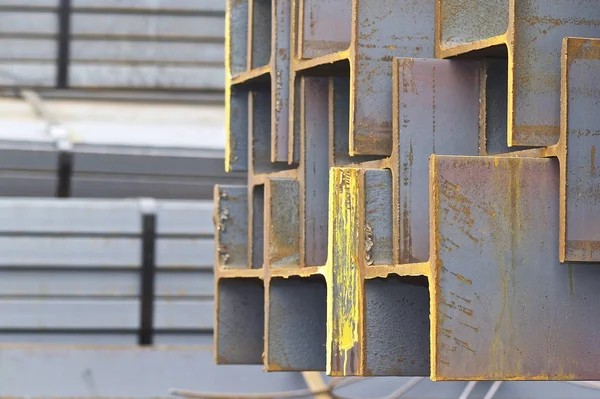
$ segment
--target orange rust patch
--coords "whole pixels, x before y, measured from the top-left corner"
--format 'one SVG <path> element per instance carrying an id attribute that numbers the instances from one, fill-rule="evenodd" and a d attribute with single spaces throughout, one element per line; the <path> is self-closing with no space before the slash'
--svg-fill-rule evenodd
<path id="1" fill-rule="evenodd" d="M 472 280 L 466 278 L 460 274 L 452 272 L 451 272 L 453 275 L 463 282 L 467 284 L 472 285 Z"/>
<path id="2" fill-rule="evenodd" d="M 282 48 L 280 49 L 279 50 L 279 54 L 282 60 L 287 60 L 287 50 L 283 48 Z"/>

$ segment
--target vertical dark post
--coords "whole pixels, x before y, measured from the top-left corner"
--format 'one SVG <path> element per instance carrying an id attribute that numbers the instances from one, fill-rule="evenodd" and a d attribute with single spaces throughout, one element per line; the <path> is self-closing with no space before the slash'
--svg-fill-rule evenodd
<path id="1" fill-rule="evenodd" d="M 141 257 L 142 261 L 140 277 L 140 326 L 138 340 L 138 345 L 153 345 L 153 322 L 154 314 L 155 282 L 156 266 L 155 262 L 156 244 L 156 214 L 153 200 L 149 200 L 148 204 L 142 203 L 142 224 Z M 151 206 L 144 206 L 150 204 L 151 202 Z"/>
<path id="2" fill-rule="evenodd" d="M 58 46 L 56 83 L 57 88 L 64 89 L 68 87 L 69 81 L 69 75 L 68 77 L 70 58 L 70 47 L 71 25 L 71 0 L 60 0 L 58 12 Z"/>
<path id="3" fill-rule="evenodd" d="M 57 198 L 69 198 L 71 195 L 71 184 L 74 159 L 73 146 L 67 139 L 58 139 L 56 143 L 58 154 L 57 176 L 56 195 Z"/>

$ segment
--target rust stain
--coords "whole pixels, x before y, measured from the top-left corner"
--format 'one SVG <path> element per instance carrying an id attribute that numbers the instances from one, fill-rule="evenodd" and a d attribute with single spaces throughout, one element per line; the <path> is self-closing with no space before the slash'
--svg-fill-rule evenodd
<path id="1" fill-rule="evenodd" d="M 440 324 L 443 324 L 446 319 L 451 320 L 453 320 L 453 318 L 447 314 L 442 312 L 439 312 L 439 316 Z"/>
<path id="2" fill-rule="evenodd" d="M 568 41 L 568 53 L 576 53 L 569 58 L 569 62 L 571 63 L 576 60 L 592 60 L 596 61 L 600 59 L 600 42 L 596 40 L 579 39 L 569 38 Z"/>
<path id="3" fill-rule="evenodd" d="M 449 272 L 457 278 L 464 283 L 469 284 L 467 285 L 472 285 L 472 280 L 466 278 L 462 275 L 454 272 Z"/>
<path id="4" fill-rule="evenodd" d="M 476 354 L 476 352 L 474 349 L 470 348 L 469 344 L 467 342 L 460 340 L 456 338 L 453 338 L 454 340 L 458 345 L 474 354 Z"/>
<path id="5" fill-rule="evenodd" d="M 524 137 L 541 136 L 554 136 L 558 137 L 560 133 L 560 126 L 531 125 L 516 125 L 515 128 L 515 133 L 519 135 Z"/>
<path id="6" fill-rule="evenodd" d="M 280 58 L 284 61 L 287 60 L 287 50 L 284 48 L 280 48 L 279 51 Z"/>
<path id="7" fill-rule="evenodd" d="M 479 333 L 479 328 L 475 327 L 461 321 L 459 321 L 459 325 L 460 324 L 466 327 L 471 329 L 477 333 L 478 331 Z"/>
<path id="8" fill-rule="evenodd" d="M 472 302 L 471 300 L 458 295 L 452 292 L 450 294 L 455 297 L 462 300 L 463 301 L 468 304 L 470 304 Z"/>
<path id="9" fill-rule="evenodd" d="M 592 20 L 581 18 L 555 18 L 548 16 L 539 16 L 535 15 L 527 18 L 522 18 L 523 21 L 532 25 L 536 25 L 541 24 L 550 26 L 547 28 L 549 29 L 563 25 L 581 26 L 594 27 L 600 27 L 600 21 L 596 20 Z"/>
<path id="10" fill-rule="evenodd" d="M 458 304 L 457 303 L 457 308 L 463 313 L 470 317 L 474 316 L 473 315 L 473 310 L 470 309 L 462 305 Z"/>
<path id="11" fill-rule="evenodd" d="M 454 215 L 452 217 L 453 221 L 459 224 L 459 230 L 464 233 L 466 237 L 473 241 L 475 244 L 479 243 L 479 238 L 474 236 L 471 230 L 475 221 L 472 217 L 470 207 L 472 205 L 472 201 L 462 194 L 460 192 L 460 187 L 457 185 L 447 180 L 443 180 L 441 186 L 440 194 L 449 200 L 448 208 L 454 211 Z"/>
<path id="12" fill-rule="evenodd" d="M 591 137 L 600 136 L 600 129 L 595 130 L 585 129 L 570 129 L 569 134 L 570 135 L 572 135 L 580 137 Z"/>
<path id="13" fill-rule="evenodd" d="M 572 254 L 571 257 L 576 257 L 582 261 L 597 261 L 600 257 L 600 241 L 586 240 L 568 240 L 566 244 L 568 252 Z M 573 253 L 577 253 L 577 256 L 573 255 Z"/>

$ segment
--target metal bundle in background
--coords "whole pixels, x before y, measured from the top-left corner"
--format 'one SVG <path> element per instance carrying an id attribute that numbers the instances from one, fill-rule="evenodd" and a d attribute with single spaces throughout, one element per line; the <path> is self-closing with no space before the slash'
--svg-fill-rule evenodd
<path id="1" fill-rule="evenodd" d="M 205 201 L 156 201 L 153 208 L 144 208 L 144 200 L 48 199 L 15 198 L 0 200 L 0 247 L 3 254 L 0 260 L 0 343 L 103 344 L 138 344 L 140 334 L 151 334 L 150 343 L 180 345 L 207 345 L 211 339 L 213 324 L 213 258 L 212 203 Z M 141 312 L 150 312 L 150 326 L 141 321 Z M 154 289 L 145 285 L 148 277 L 152 278 Z M 146 221 L 152 215 L 151 225 Z"/>
<path id="2" fill-rule="evenodd" d="M 228 143 L 225 168 L 249 173 L 249 187 L 217 186 L 216 193 L 217 362 L 225 364 L 263 364 L 268 371 L 325 370 L 332 375 L 376 375 L 429 376 L 434 380 L 574 380 L 599 378 L 598 353 L 600 318 L 597 311 L 599 272 L 600 212 L 596 150 L 599 146 L 600 10 L 595 0 L 565 1 L 360 0 L 228 1 L 227 70 Z"/>
<path id="3" fill-rule="evenodd" d="M 214 303 L 212 201 L 156 201 L 149 199 L 60 199 L 0 198 L 0 356 L 0 397 L 87 397 L 144 398 L 167 397 L 171 388 L 181 388 L 222 392 L 232 390 L 231 375 L 236 375 L 235 389 L 239 392 L 276 391 L 300 389 L 306 386 L 300 374 L 288 375 L 265 375 L 259 367 L 235 367 L 224 370 L 215 367 L 212 345 Z"/>
<path id="4" fill-rule="evenodd" d="M 223 170 L 222 130 L 224 126 L 223 106 L 182 104 L 144 104 L 129 102 L 42 100 L 34 93 L 29 92 L 24 99 L 2 99 L 0 116 L 0 196 L 77 197 L 101 198 L 146 197 L 174 199 L 207 199 L 212 197 L 212 187 L 216 182 L 244 183 L 244 174 L 226 174 Z"/>
<path id="5" fill-rule="evenodd" d="M 139 89 L 184 90 L 223 92 L 224 26 L 224 2 L 216 0 L 201 1 L 143 0 L 114 1 L 110 0 L 57 0 L 25 1 L 1 0 L 0 5 L 0 86 L 20 86 L 40 88 L 101 89 L 135 90 Z"/>

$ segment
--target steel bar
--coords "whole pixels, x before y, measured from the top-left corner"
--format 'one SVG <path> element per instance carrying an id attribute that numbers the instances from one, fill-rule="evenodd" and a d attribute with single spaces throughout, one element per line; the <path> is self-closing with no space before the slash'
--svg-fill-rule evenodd
<path id="1" fill-rule="evenodd" d="M 429 221 L 428 186 L 422 183 L 427 181 L 429 172 L 428 160 L 431 154 L 460 155 L 478 155 L 478 145 L 481 79 L 480 74 L 481 64 L 473 61 L 421 59 L 400 59 L 394 61 L 394 128 L 396 144 L 394 148 L 396 152 L 394 163 L 397 203 L 396 207 L 402 228 L 399 233 L 398 263 L 424 262 L 429 258 Z M 462 101 L 454 101 L 458 97 Z"/>
<path id="2" fill-rule="evenodd" d="M 433 380 L 580 379 L 600 376 L 592 362 L 598 321 L 586 301 L 596 278 L 596 214 L 594 160 L 596 87 L 597 39 L 565 39 L 562 51 L 558 43 L 566 33 L 597 33 L 596 10 L 587 0 L 578 5 L 505 2 L 410 1 L 388 2 L 288 0 L 270 2 L 252 0 L 228 2 L 227 84 L 228 140 L 226 170 L 248 170 L 248 190 L 239 189 L 247 203 L 237 210 L 236 232 L 226 239 L 244 249 L 247 258 L 230 265 L 223 261 L 221 245 L 216 246 L 216 257 L 217 317 L 228 321 L 218 325 L 216 343 L 222 342 L 217 363 L 262 363 L 267 371 L 326 370 L 330 375 L 385 376 L 430 376 Z M 273 87 L 287 83 L 287 105 L 280 108 Z M 227 208 L 218 188 L 215 192 L 217 215 Z M 288 133 L 282 132 L 277 122 L 287 112 Z M 249 338 L 252 345 L 241 350 L 232 343 Z M 230 310 L 233 302 L 243 302 L 243 315 Z M 289 68 L 277 64 L 284 52 L 289 55 Z M 433 59 L 434 49 L 439 57 L 466 56 L 471 59 Z M 290 24 L 288 48 L 281 29 Z M 222 218 L 215 217 L 215 229 L 223 229 Z"/>
<path id="3" fill-rule="evenodd" d="M 4 99 L 2 103 L 3 117 L 0 145 L 1 195 L 14 197 L 33 196 L 54 197 L 59 178 L 59 151 L 48 131 L 57 124 L 64 128 L 73 148 L 71 173 L 61 178 L 70 182 L 71 196 L 90 198 L 138 197 L 142 196 L 173 199 L 208 199 L 212 197 L 212 186 L 216 183 L 240 184 L 245 182 L 245 173 L 226 175 L 223 170 L 223 143 L 219 141 L 217 132 L 224 127 L 223 109 L 215 106 L 203 106 L 200 112 L 193 107 L 184 105 L 139 105 L 128 103 L 113 104 L 93 102 L 43 101 L 44 108 L 50 116 L 40 119 L 37 107 L 31 108 L 22 100 Z"/>
<path id="4" fill-rule="evenodd" d="M 466 3 L 461 0 L 436 0 L 436 56 L 442 58 L 460 55 L 480 55 L 501 54 L 508 59 L 508 90 L 507 135 L 508 146 L 549 146 L 557 143 L 559 138 L 560 106 L 560 78 L 561 40 L 566 36 L 583 37 L 600 37 L 600 14 L 595 0 L 572 2 L 537 0 L 523 2 L 511 0 L 488 0 Z"/>
<path id="5" fill-rule="evenodd" d="M 558 240 L 558 163 L 553 159 L 513 159 L 436 157 L 432 161 L 433 215 L 432 281 L 433 289 L 432 350 L 432 379 L 586 379 L 598 375 L 593 351 L 585 344 L 599 339 L 595 332 L 600 321 L 590 303 L 596 295 L 594 285 L 600 276 L 596 272 L 598 265 L 560 265 L 555 244 Z M 577 325 L 569 321 L 571 316 L 578 320 Z M 578 340 L 564 339 L 578 335 Z M 556 317 L 558 309 L 564 317 Z"/>
<path id="6" fill-rule="evenodd" d="M 43 341 L 69 343 L 73 342 L 90 343 L 102 333 L 133 336 L 139 328 L 140 304 L 145 295 L 154 297 L 154 322 L 146 327 L 152 337 L 159 331 L 172 334 L 184 332 L 190 340 L 194 337 L 200 340 L 213 329 L 214 290 L 212 266 L 213 231 L 211 227 L 212 205 L 206 202 L 176 201 L 157 201 L 156 212 L 155 258 L 152 263 L 156 287 L 145 293 L 140 283 L 142 256 L 148 252 L 141 251 L 143 230 L 141 202 L 134 200 L 89 200 L 17 198 L 0 200 L 0 244 L 3 254 L 0 264 L 0 306 L 3 317 L 0 323 L 0 342 L 7 343 Z M 162 337 L 160 342 L 177 342 L 177 337 Z"/>
<path id="7" fill-rule="evenodd" d="M 298 266 L 300 262 L 300 257 L 299 238 L 298 234 L 300 221 L 299 214 L 299 203 L 300 199 L 298 181 L 291 179 L 279 179 L 276 178 L 268 180 L 265 186 L 265 208 L 267 213 L 265 216 L 266 220 L 265 227 L 267 229 L 265 237 L 265 243 L 268 247 L 268 263 L 273 267 L 291 267 Z"/>
<path id="8" fill-rule="evenodd" d="M 248 261 L 248 197 L 247 188 L 243 186 L 215 186 L 215 212 L 213 219 L 216 228 L 215 237 L 216 254 L 215 261 L 215 269 L 218 270 L 222 268 L 246 268 Z"/>
<path id="9" fill-rule="evenodd" d="M 223 91 L 224 19 L 224 5 L 213 1 L 200 4 L 136 1 L 72 2 L 66 13 L 59 13 L 59 1 L 25 4 L 17 2 L 0 4 L 0 32 L 3 36 L 0 57 L 0 86 L 57 87 L 57 76 L 61 75 L 61 88 L 122 89 L 144 90 L 169 88 L 175 90 Z M 61 25 L 58 21 L 70 21 L 70 34 L 57 39 Z M 67 52 L 55 53 L 58 43 Z M 69 82 L 64 81 L 68 71 Z M 63 62 L 57 67 L 59 58 Z"/>
<path id="10" fill-rule="evenodd" d="M 393 57 L 432 57 L 434 42 L 433 16 L 434 2 L 418 2 L 410 0 L 395 2 L 392 6 L 386 2 L 367 2 L 356 0 L 318 2 L 305 0 L 299 3 L 292 20 L 297 21 L 296 35 L 292 35 L 292 47 L 299 52 L 292 61 L 292 70 L 296 76 L 320 68 L 338 69 L 349 78 L 351 87 L 348 114 L 351 121 L 349 128 L 349 155 L 384 156 L 390 155 L 392 139 L 391 78 Z M 290 127 L 290 143 L 298 139 L 298 133 Z M 402 15 L 403 23 L 398 25 L 394 15 Z M 290 162 L 294 160 L 293 145 L 290 145 Z M 289 88 L 293 96 L 293 82 Z M 317 10 L 320 14 L 314 15 Z"/>
<path id="11" fill-rule="evenodd" d="M 600 175 L 597 171 L 596 146 L 600 152 L 600 117 L 597 112 L 600 96 L 600 40 L 568 38 L 563 43 L 564 58 L 563 63 L 562 89 L 563 91 L 560 154 L 561 152 L 560 234 L 559 255 L 561 261 L 600 261 Z"/>

